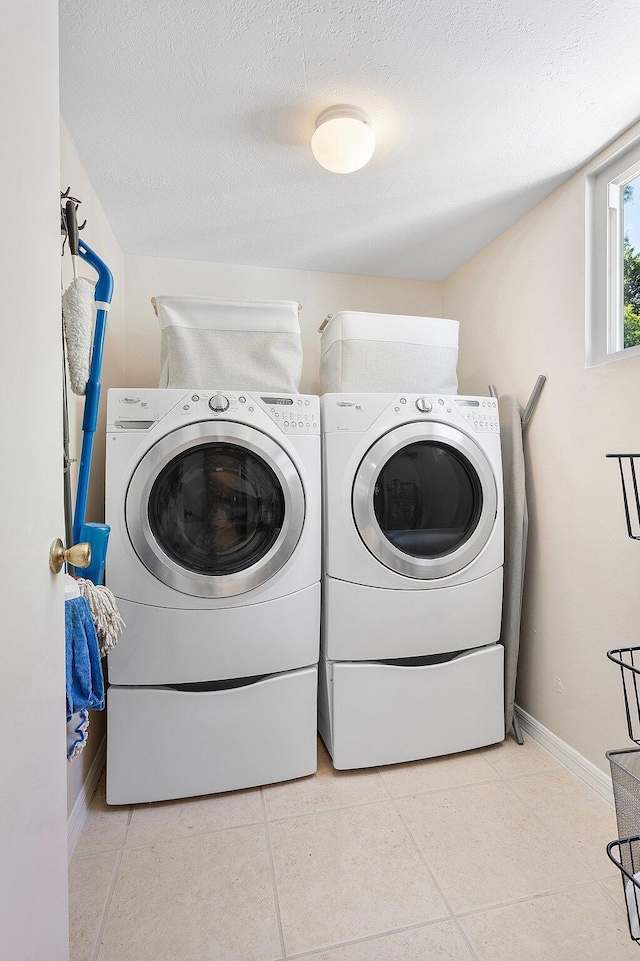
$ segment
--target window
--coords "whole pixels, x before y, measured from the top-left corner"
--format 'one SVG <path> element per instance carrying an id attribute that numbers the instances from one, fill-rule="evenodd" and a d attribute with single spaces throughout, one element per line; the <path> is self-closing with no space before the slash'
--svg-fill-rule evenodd
<path id="1" fill-rule="evenodd" d="M 636 139 L 587 176 L 587 291 L 586 365 L 592 366 L 640 353 L 640 142 Z"/>

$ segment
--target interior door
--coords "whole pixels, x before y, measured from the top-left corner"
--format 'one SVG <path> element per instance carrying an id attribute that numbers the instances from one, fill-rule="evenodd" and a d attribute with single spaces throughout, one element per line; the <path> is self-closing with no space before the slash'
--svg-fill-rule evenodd
<path id="1" fill-rule="evenodd" d="M 56 0 L 4 0 L 0 36 L 0 108 L 3 229 L 0 233 L 0 305 L 3 343 L 0 353 L 0 387 L 2 403 L 0 490 L 0 605 L 0 736 L 2 740 L 0 810 L 0 957 L 19 961 L 64 961 L 68 958 L 64 620 L 64 579 L 49 572 L 48 555 L 52 539 L 63 534 L 61 423 L 60 243 L 59 182 L 58 16 Z"/>

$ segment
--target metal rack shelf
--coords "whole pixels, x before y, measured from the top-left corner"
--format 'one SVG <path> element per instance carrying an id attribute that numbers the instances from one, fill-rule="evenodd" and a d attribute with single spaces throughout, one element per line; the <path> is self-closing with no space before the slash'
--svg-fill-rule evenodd
<path id="1" fill-rule="evenodd" d="M 640 748 L 633 749 L 610 751 L 606 755 L 610 763 L 618 832 L 618 838 L 607 845 L 607 854 L 621 873 L 630 937 L 640 945 L 640 750 Z M 620 668 L 629 739 L 640 746 L 640 647 L 626 647 L 609 650 L 606 656 Z M 607 458 L 618 460 L 627 533 L 632 540 L 640 540 L 640 495 L 636 462 L 640 460 L 640 454 L 607 454 Z"/>
<path id="2" fill-rule="evenodd" d="M 607 458 L 618 460 L 622 489 L 624 507 L 628 536 L 635 540 L 640 540 L 640 498 L 635 460 L 640 460 L 640 454 L 606 454 Z"/>
<path id="3" fill-rule="evenodd" d="M 607 854 L 611 860 L 621 872 L 623 888 L 627 909 L 627 920 L 630 936 L 635 942 L 640 944 L 640 835 L 613 841 L 607 846 Z"/>
<path id="4" fill-rule="evenodd" d="M 635 743 L 640 745 L 640 647 L 630 647 L 626 648 L 611 649 L 606 655 L 611 661 L 619 666 L 620 670 L 624 698 L 628 732 L 630 739 Z M 640 830 L 640 821 L 637 826 Z"/>
<path id="5" fill-rule="evenodd" d="M 618 837 L 607 845 L 607 855 L 620 871 L 624 897 L 627 909 L 627 920 L 631 939 L 640 944 L 640 835 L 638 831 L 640 827 L 640 748 L 606 752 L 610 764 L 617 821 Z"/>

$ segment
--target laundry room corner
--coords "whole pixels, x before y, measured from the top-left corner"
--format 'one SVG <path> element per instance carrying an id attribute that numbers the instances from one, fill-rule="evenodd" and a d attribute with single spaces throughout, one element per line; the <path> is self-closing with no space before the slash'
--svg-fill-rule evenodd
<path id="1" fill-rule="evenodd" d="M 82 201 L 77 212 L 80 226 L 85 219 L 87 224 L 80 236 L 95 249 L 109 266 L 114 278 L 114 295 L 107 326 L 102 373 L 102 389 L 99 418 L 93 457 L 86 518 L 96 523 L 104 520 L 104 471 L 105 457 L 106 393 L 109 388 L 123 386 L 125 369 L 124 257 L 88 175 L 78 156 L 65 123 L 60 119 L 60 178 L 61 192 L 70 188 L 71 195 Z M 88 802 L 104 763 L 105 713 L 93 711 L 90 715 L 89 737 L 85 748 L 67 764 L 67 802 L 70 840 L 77 837 L 86 813 Z M 68 391 L 72 491 L 75 490 L 82 437 L 84 398 Z M 73 275 L 70 255 L 66 245 L 62 263 L 62 287 L 67 288 Z M 96 276 L 86 267 L 80 274 L 94 281 Z"/>
<path id="2" fill-rule="evenodd" d="M 608 775 L 606 749 L 627 739 L 622 712 L 618 709 L 619 677 L 607 668 L 607 649 L 636 645 L 640 606 L 637 584 L 637 544 L 626 535 L 619 474 L 605 454 L 635 448 L 640 397 L 640 357 L 634 356 L 593 367 L 585 367 L 585 175 L 640 132 L 637 124 L 582 167 L 550 195 L 443 282 L 443 313 L 461 321 L 459 377 L 461 391 L 481 393 L 494 383 L 500 394 L 515 393 L 523 407 L 541 371 L 548 379 L 524 441 L 530 524 L 516 702 L 551 738 L 564 743 Z"/>

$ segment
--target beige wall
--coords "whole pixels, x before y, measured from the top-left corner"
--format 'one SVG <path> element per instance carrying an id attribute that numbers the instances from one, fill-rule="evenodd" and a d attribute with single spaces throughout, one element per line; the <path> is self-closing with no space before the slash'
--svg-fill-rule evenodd
<path id="1" fill-rule="evenodd" d="M 114 276 L 114 298 L 108 321 L 105 346 L 99 423 L 95 441 L 87 515 L 88 521 L 102 521 L 104 517 L 104 476 L 106 391 L 109 387 L 124 385 L 124 262 L 123 255 L 90 182 L 80 162 L 65 126 L 61 123 L 61 190 L 71 187 L 71 194 L 82 201 L 78 215 L 80 224 L 86 218 L 87 226 L 81 235 L 109 266 Z M 105 718 L 103 713 L 91 712 L 89 741 L 83 752 L 68 764 L 68 812 L 72 809 L 104 734 Z M 84 405 L 84 399 L 69 392 L 69 412 L 72 458 L 80 458 L 81 428 Z M 62 264 L 62 277 L 63 287 L 67 286 L 73 275 L 70 256 L 66 247 Z M 96 280 L 95 272 L 84 264 L 80 274 Z M 73 474 L 75 495 L 76 462 Z"/>
<path id="2" fill-rule="evenodd" d="M 640 545 L 626 537 L 617 464 L 604 458 L 606 453 L 640 450 L 640 356 L 585 369 L 585 173 L 612 152 L 609 148 L 443 283 L 443 314 L 461 320 L 460 391 L 482 393 L 493 382 L 501 393 L 514 392 L 524 404 L 540 372 L 549 377 L 528 434 L 526 449 L 531 520 L 517 702 L 535 718 L 595 764 L 606 770 L 605 750 L 627 744 L 618 671 L 605 657 L 608 648 L 637 644 L 640 621 Z M 565 691 L 557 693 L 553 683 L 559 677 Z"/>
<path id="3" fill-rule="evenodd" d="M 160 294 L 182 294 L 256 300 L 297 300 L 303 308 L 300 314 L 304 355 L 303 373 L 300 390 L 307 393 L 319 393 L 318 371 L 320 339 L 318 327 L 327 314 L 347 309 L 441 316 L 441 285 L 437 283 L 338 274 L 126 256 L 125 261 L 126 287 L 126 387 L 157 387 L 160 373 L 160 336 L 158 322 L 150 302 L 152 296 Z"/>

